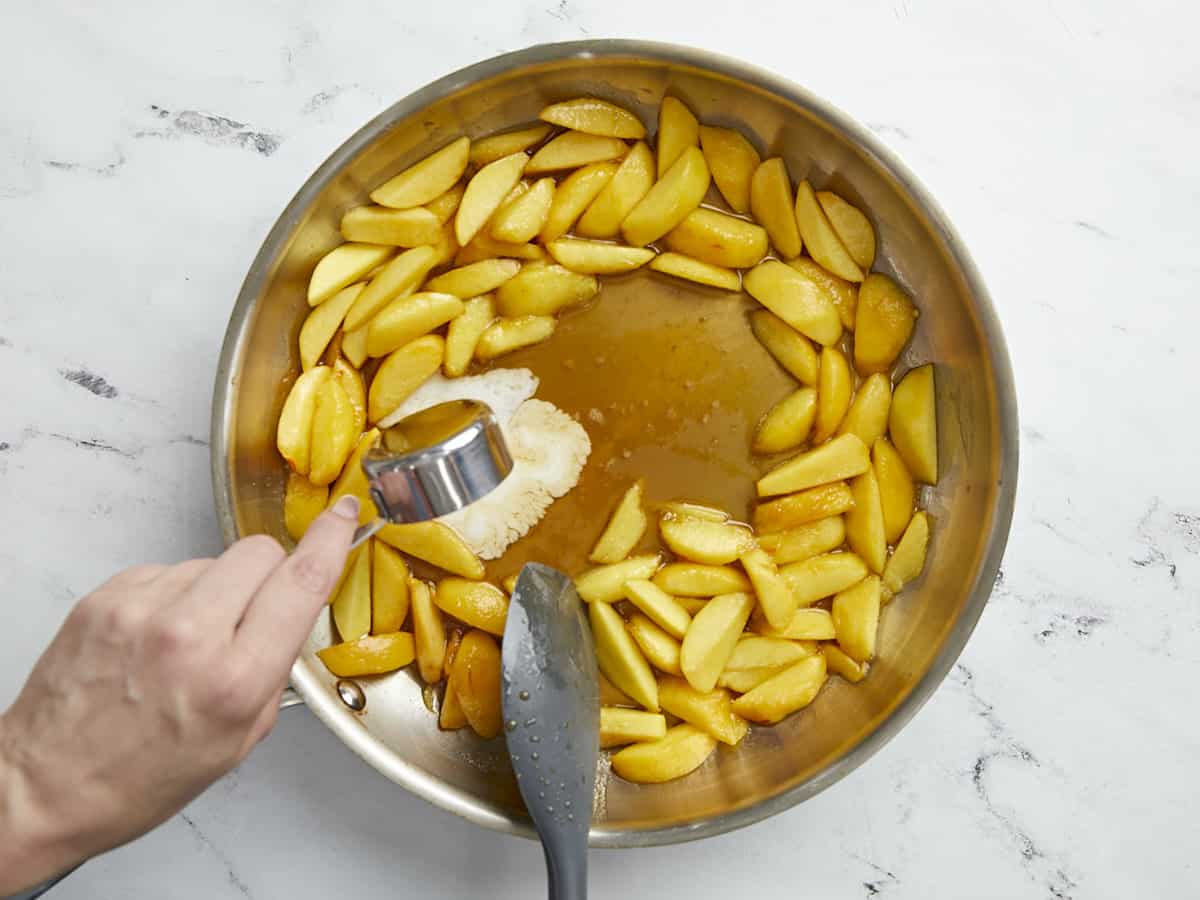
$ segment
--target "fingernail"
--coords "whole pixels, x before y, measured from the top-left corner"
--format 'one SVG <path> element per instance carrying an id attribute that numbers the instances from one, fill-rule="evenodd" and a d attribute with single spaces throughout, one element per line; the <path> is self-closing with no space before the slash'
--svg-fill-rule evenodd
<path id="1" fill-rule="evenodd" d="M 336 515 L 348 520 L 357 522 L 359 516 L 360 506 L 358 498 L 353 495 L 347 494 L 338 500 L 336 504 L 332 507 L 332 512 Z"/>

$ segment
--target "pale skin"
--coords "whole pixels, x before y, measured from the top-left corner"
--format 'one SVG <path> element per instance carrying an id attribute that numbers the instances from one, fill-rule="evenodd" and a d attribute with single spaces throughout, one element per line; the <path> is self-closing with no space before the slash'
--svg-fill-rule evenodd
<path id="1" fill-rule="evenodd" d="M 79 601 L 37 664 L 13 706 L 0 717 L 0 864 L 0 897 L 39 883 L 97 854 L 129 841 L 162 823 L 245 758 L 273 727 L 291 666 L 342 569 L 357 522 L 358 503 L 347 496 L 315 521 L 290 557 L 274 539 L 259 535 L 238 541 L 217 559 L 192 560 L 171 566 L 147 565 L 123 571 Z"/>

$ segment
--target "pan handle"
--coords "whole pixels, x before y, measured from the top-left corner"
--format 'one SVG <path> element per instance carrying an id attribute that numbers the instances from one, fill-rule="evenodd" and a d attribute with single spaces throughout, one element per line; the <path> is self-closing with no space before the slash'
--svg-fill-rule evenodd
<path id="1" fill-rule="evenodd" d="M 279 706 L 280 710 L 304 704 L 303 698 L 289 685 L 284 690 L 280 699 Z"/>

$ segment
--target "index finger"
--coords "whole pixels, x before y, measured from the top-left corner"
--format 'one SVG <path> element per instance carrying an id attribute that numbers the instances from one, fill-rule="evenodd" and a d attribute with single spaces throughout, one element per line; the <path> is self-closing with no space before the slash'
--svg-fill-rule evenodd
<path id="1" fill-rule="evenodd" d="M 275 569 L 253 596 L 234 637 L 235 647 L 249 657 L 262 670 L 264 683 L 274 684 L 291 666 L 342 571 L 358 521 L 358 500 L 350 494 L 312 522 L 293 554 Z"/>

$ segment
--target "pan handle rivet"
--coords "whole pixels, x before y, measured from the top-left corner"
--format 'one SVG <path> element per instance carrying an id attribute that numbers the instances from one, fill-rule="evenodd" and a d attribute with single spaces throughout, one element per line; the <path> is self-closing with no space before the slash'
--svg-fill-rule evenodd
<path id="1" fill-rule="evenodd" d="M 362 689 L 356 682 L 348 680 L 339 680 L 336 684 L 336 691 L 342 702 L 350 709 L 356 712 L 360 712 L 366 708 L 366 698 Z"/>

